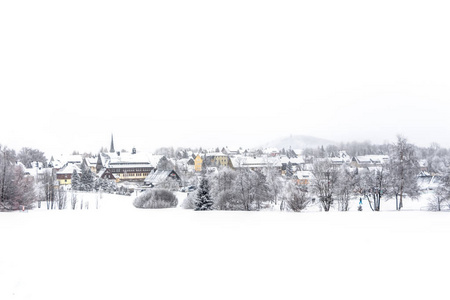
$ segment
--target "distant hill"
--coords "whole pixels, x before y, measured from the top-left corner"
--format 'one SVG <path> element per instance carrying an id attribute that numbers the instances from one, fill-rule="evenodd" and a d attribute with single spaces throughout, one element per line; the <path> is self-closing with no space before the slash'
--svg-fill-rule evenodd
<path id="1" fill-rule="evenodd" d="M 273 147 L 280 149 L 284 148 L 287 149 L 291 148 L 294 149 L 301 149 L 309 147 L 314 148 L 319 147 L 323 145 L 324 147 L 328 145 L 337 144 L 330 140 L 323 139 L 315 137 L 302 135 L 293 135 L 291 136 L 282 138 L 274 140 L 263 145 L 264 148 Z"/>

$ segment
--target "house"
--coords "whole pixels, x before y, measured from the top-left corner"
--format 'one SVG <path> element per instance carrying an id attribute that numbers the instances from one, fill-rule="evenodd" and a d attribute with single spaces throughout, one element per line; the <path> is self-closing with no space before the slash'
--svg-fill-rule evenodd
<path id="1" fill-rule="evenodd" d="M 305 186 L 309 185 L 314 178 L 314 176 L 312 172 L 310 171 L 297 171 L 294 175 L 293 177 L 296 181 L 298 185 Z"/>
<path id="2" fill-rule="evenodd" d="M 369 167 L 373 167 L 380 166 L 386 164 L 389 160 L 389 156 L 385 155 L 367 155 L 363 156 L 357 156 L 353 157 L 351 161 L 351 165 L 354 167 L 360 168 Z"/>
<path id="3" fill-rule="evenodd" d="M 45 178 L 46 175 L 50 176 L 54 173 L 52 168 L 44 168 L 44 167 L 43 163 L 39 162 L 32 162 L 31 164 L 31 168 L 27 168 L 22 164 L 25 175 L 29 175 L 33 177 L 34 177 L 35 181 L 36 182 Z"/>
<path id="4" fill-rule="evenodd" d="M 215 152 L 213 153 L 207 153 L 205 156 L 205 162 L 208 167 L 221 167 L 219 166 L 227 167 L 231 164 L 229 156 L 220 152 Z"/>
<path id="5" fill-rule="evenodd" d="M 67 165 L 58 171 L 57 170 L 56 176 L 57 182 L 58 180 L 59 185 L 71 185 L 71 180 L 74 170 L 79 174 L 81 175 L 81 169 L 75 164 L 67 164 Z"/>
<path id="6" fill-rule="evenodd" d="M 178 189 L 181 185 L 181 179 L 177 173 L 173 170 L 154 170 L 145 178 L 144 183 L 146 185 L 153 188 L 154 187 L 159 187 L 169 189 Z"/>
<path id="7" fill-rule="evenodd" d="M 117 181 L 144 181 L 150 172 L 156 168 L 156 162 L 162 157 L 155 158 L 143 153 L 119 153 L 100 153 L 97 158 L 96 169 L 98 173 L 105 168 L 109 172 L 101 174 L 103 175 L 111 173 Z"/>
<path id="8" fill-rule="evenodd" d="M 193 158 L 187 158 L 183 159 L 180 159 L 176 162 L 179 169 L 180 170 L 185 173 L 194 173 L 195 171 L 195 162 Z"/>
<path id="9" fill-rule="evenodd" d="M 107 168 L 103 168 L 98 174 L 98 177 L 101 179 L 112 181 L 118 182 L 118 178 L 108 169 Z"/>
<path id="10" fill-rule="evenodd" d="M 195 168 L 195 172 L 201 172 L 202 170 L 203 159 L 202 158 L 199 153 L 195 158 L 194 161 L 195 165 L 194 170 Z"/>
<path id="11" fill-rule="evenodd" d="M 265 168 L 274 168 L 281 173 L 282 166 L 280 158 L 276 157 L 252 157 L 239 156 L 231 158 L 231 165 L 233 169 L 246 168 L 250 169 L 254 171 L 257 170 L 261 170 Z"/>
<path id="12" fill-rule="evenodd" d="M 303 167 L 305 163 L 304 159 L 300 157 L 293 158 L 293 157 L 290 158 L 286 156 L 280 156 L 279 159 L 281 163 L 283 172 L 286 170 L 287 166 L 289 163 L 290 162 L 293 167 L 297 170 L 303 169 Z"/>
<path id="13" fill-rule="evenodd" d="M 221 152 L 226 155 L 232 156 L 236 155 L 240 155 L 241 153 L 241 149 L 237 148 L 233 148 L 225 147 L 223 148 L 222 148 Z"/>
<path id="14" fill-rule="evenodd" d="M 95 175 L 97 172 L 97 161 L 98 161 L 97 157 L 85 157 L 83 160 L 82 165 L 82 169 L 85 167 L 89 168 Z"/>
<path id="15" fill-rule="evenodd" d="M 50 167 L 51 166 L 57 171 L 61 170 L 61 169 L 70 164 L 74 164 L 78 166 L 80 168 L 83 160 L 81 155 L 62 155 L 56 158 L 52 157 L 49 163 Z"/>

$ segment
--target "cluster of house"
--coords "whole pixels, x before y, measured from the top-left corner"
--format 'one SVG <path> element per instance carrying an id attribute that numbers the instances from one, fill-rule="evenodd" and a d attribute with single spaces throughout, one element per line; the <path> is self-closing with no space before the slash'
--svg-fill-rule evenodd
<path id="1" fill-rule="evenodd" d="M 73 155 L 51 158 L 48 168 L 43 168 L 42 164 L 37 163 L 30 169 L 26 169 L 27 173 L 38 178 L 47 172 L 56 175 L 56 180 L 61 187 L 71 185 L 71 179 L 74 172 L 81 174 L 83 169 L 88 168 L 100 179 L 117 182 L 131 181 L 138 182 L 151 187 L 158 186 L 168 181 L 174 182 L 181 185 L 181 177 L 198 174 L 202 172 L 214 172 L 221 167 L 236 169 L 246 168 L 255 171 L 270 168 L 281 174 L 287 175 L 301 185 L 309 185 L 313 177 L 313 158 L 301 156 L 301 150 L 290 150 L 289 155 L 282 154 L 276 148 L 270 148 L 254 152 L 249 150 L 224 148 L 222 150 L 216 149 L 212 151 L 203 151 L 197 154 L 192 153 L 186 154 L 184 159 L 169 159 L 162 155 L 156 155 L 145 153 L 138 153 L 135 148 L 129 153 L 114 152 L 113 140 L 110 152 L 102 152 L 92 157 L 83 157 L 79 155 Z M 344 151 L 340 151 L 332 157 L 325 158 L 334 166 L 338 167 L 345 165 L 355 168 L 371 169 L 379 167 L 388 162 L 389 157 L 385 155 L 350 156 Z"/>
<path id="2" fill-rule="evenodd" d="M 301 156 L 299 149 L 289 156 L 283 155 L 274 148 L 252 152 L 248 150 L 223 148 L 221 151 L 205 152 L 196 154 L 190 153 L 187 158 L 177 160 L 169 159 L 162 155 L 156 155 L 145 153 L 139 153 L 134 149 L 131 153 L 111 152 L 104 152 L 92 157 L 84 157 L 80 155 L 70 155 L 52 158 L 47 169 L 43 168 L 41 164 L 26 170 L 29 174 L 38 177 L 51 170 L 60 186 L 66 186 L 71 185 L 71 179 L 74 171 L 81 174 L 83 168 L 89 168 L 98 178 L 115 182 L 132 181 L 142 183 L 149 186 L 156 186 L 168 180 L 172 180 L 181 184 L 181 176 L 189 174 L 197 174 L 204 171 L 213 172 L 221 167 L 228 167 L 234 169 L 248 168 L 255 171 L 270 168 L 284 175 L 290 168 L 290 176 L 301 185 L 308 185 L 313 178 L 312 169 L 312 159 Z M 345 151 L 341 151 L 334 157 L 325 158 L 337 167 L 344 164 L 359 168 L 375 168 L 387 162 L 389 158 L 387 155 L 371 155 L 351 157 Z M 172 169 L 162 168 L 158 169 L 158 164 L 163 160 L 170 162 Z"/>
<path id="3" fill-rule="evenodd" d="M 117 182 L 128 181 L 144 182 L 149 185 L 155 185 L 160 183 L 156 181 L 162 180 L 162 173 L 167 177 L 164 179 L 171 178 L 179 182 L 182 180 L 174 170 L 157 170 L 157 165 L 164 156 L 158 155 L 153 155 L 145 153 L 137 153 L 134 151 L 130 153 L 111 152 L 113 153 L 101 153 L 92 157 L 83 157 L 80 155 L 75 155 L 68 157 L 63 156 L 57 159 L 52 159 L 49 164 L 54 168 L 56 175 L 56 179 L 60 186 L 70 185 L 72 176 L 74 171 L 80 174 L 84 168 L 88 168 L 100 179 Z"/>
<path id="4" fill-rule="evenodd" d="M 195 171 L 200 172 L 205 167 L 212 168 L 220 166 L 225 166 L 234 169 L 247 168 L 253 170 L 262 170 L 266 168 L 270 168 L 274 169 L 283 175 L 287 174 L 288 168 L 292 168 L 290 176 L 300 185 L 309 185 L 311 181 L 314 177 L 312 172 L 313 168 L 313 158 L 309 158 L 301 156 L 301 150 L 293 150 L 294 156 L 290 156 L 282 155 L 277 149 L 271 148 L 258 153 L 247 152 L 243 154 L 237 154 L 231 155 L 225 150 L 218 152 L 207 153 L 203 155 L 197 155 L 194 161 Z M 377 168 L 388 162 L 390 156 L 384 155 L 349 156 L 345 151 L 340 151 L 335 156 L 326 158 L 334 166 L 339 167 L 343 165 L 347 165 L 355 168 L 372 169 Z"/>

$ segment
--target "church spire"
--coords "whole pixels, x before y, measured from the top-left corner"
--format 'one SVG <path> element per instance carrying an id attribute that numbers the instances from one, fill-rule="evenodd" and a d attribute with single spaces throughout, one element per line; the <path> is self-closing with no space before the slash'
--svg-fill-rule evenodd
<path id="1" fill-rule="evenodd" d="M 110 153 L 114 153 L 115 151 L 114 147 L 113 134 L 111 134 L 111 140 Z"/>

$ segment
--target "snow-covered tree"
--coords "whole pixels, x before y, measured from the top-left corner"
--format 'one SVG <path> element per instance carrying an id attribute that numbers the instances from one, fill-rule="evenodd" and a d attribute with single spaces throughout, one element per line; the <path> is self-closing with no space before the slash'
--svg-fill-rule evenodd
<path id="1" fill-rule="evenodd" d="M 165 208 L 176 207 L 178 204 L 178 200 L 174 193 L 168 190 L 164 189 L 151 189 L 136 197 L 133 203 L 134 206 L 138 208 Z"/>
<path id="2" fill-rule="evenodd" d="M 293 175 L 293 166 L 291 162 L 289 161 L 286 165 L 286 169 L 285 171 L 286 177 L 291 178 Z"/>
<path id="3" fill-rule="evenodd" d="M 334 202 L 334 198 L 336 190 L 336 184 L 338 175 L 337 171 L 328 160 L 316 160 L 313 165 L 313 171 L 314 179 L 312 182 L 312 190 L 318 197 L 323 209 L 326 211 L 329 211 Z"/>
<path id="4" fill-rule="evenodd" d="M 95 183 L 95 176 L 90 169 L 91 168 L 85 167 L 82 170 L 82 172 L 80 180 L 80 190 L 85 191 L 92 191 L 94 187 Z"/>
<path id="5" fill-rule="evenodd" d="M 72 174 L 71 181 L 72 189 L 75 190 L 80 190 L 81 186 L 81 180 L 80 176 L 75 168 L 74 169 Z"/>
<path id="6" fill-rule="evenodd" d="M 450 207 L 450 174 L 447 173 L 447 174 L 443 176 L 438 187 L 434 190 L 434 194 L 432 199 L 430 200 L 428 205 L 430 210 L 436 211 L 440 211 L 445 207 L 443 206 L 448 206 L 449 209 Z"/>
<path id="7" fill-rule="evenodd" d="M 197 191 L 197 195 L 195 203 L 195 210 L 202 210 L 200 211 L 208 210 L 212 210 L 213 202 L 211 199 L 210 193 L 210 189 L 208 180 L 205 175 L 201 180 L 200 183 L 199 187 Z"/>
<path id="8" fill-rule="evenodd" d="M 163 156 L 159 161 L 156 167 L 157 170 L 168 170 L 170 171 L 175 169 L 175 167 L 173 163 L 165 156 Z"/>
<path id="9" fill-rule="evenodd" d="M 211 196 L 215 203 L 214 206 L 216 209 L 223 210 L 233 210 L 237 209 L 237 199 L 234 186 L 235 184 L 235 180 L 237 176 L 237 172 L 229 168 L 221 167 L 218 172 L 210 175 L 209 179 Z"/>
<path id="10" fill-rule="evenodd" d="M 360 174 L 359 185 L 358 189 L 364 197 L 369 202 L 370 206 L 373 211 L 380 211 L 381 199 L 385 196 L 389 197 L 388 190 L 390 185 L 390 181 L 389 170 L 386 166 L 380 166 L 375 169 L 366 171 L 362 174 Z"/>
<path id="11" fill-rule="evenodd" d="M 266 183 L 268 187 L 270 195 L 271 195 L 271 202 L 277 205 L 279 195 L 280 195 L 283 189 L 283 184 L 281 176 L 279 172 L 276 168 L 270 166 L 266 168 L 265 167 L 264 173 L 266 177 Z"/>
<path id="12" fill-rule="evenodd" d="M 408 143 L 405 137 L 399 136 L 397 138 L 397 143 L 392 148 L 391 155 L 389 163 L 391 190 L 392 195 L 395 195 L 396 201 L 396 209 L 399 210 L 403 207 L 403 197 L 408 196 L 413 199 L 418 197 L 420 194 L 420 190 L 418 185 L 417 176 L 420 171 L 418 160 L 416 156 L 414 146 Z"/>
<path id="13" fill-rule="evenodd" d="M 359 177 L 356 169 L 351 169 L 344 165 L 339 170 L 338 176 L 336 184 L 336 196 L 338 204 L 338 209 L 341 211 L 348 211 L 350 207 L 349 206 L 351 196 L 353 195 L 357 188 L 358 184 Z"/>
<path id="14" fill-rule="evenodd" d="M 47 162 L 44 152 L 43 152 L 39 150 L 26 147 L 25 147 L 21 149 L 17 155 L 17 157 L 18 161 L 22 162 L 27 168 L 30 168 L 32 162 L 39 162 L 43 163 L 44 166 L 46 166 Z"/>
<path id="15" fill-rule="evenodd" d="M 287 209 L 288 209 L 295 212 L 300 212 L 306 208 L 310 202 L 310 197 L 306 191 L 300 187 L 290 182 L 287 186 L 286 201 L 286 205 Z"/>
<path id="16" fill-rule="evenodd" d="M 30 176 L 26 176 L 23 171 L 22 167 L 15 164 L 16 158 L 14 151 L 5 147 L 3 149 L 0 145 L 0 211 L 5 210 L 12 210 L 29 209 L 33 206 L 36 196 L 34 184 L 34 179 Z"/>

